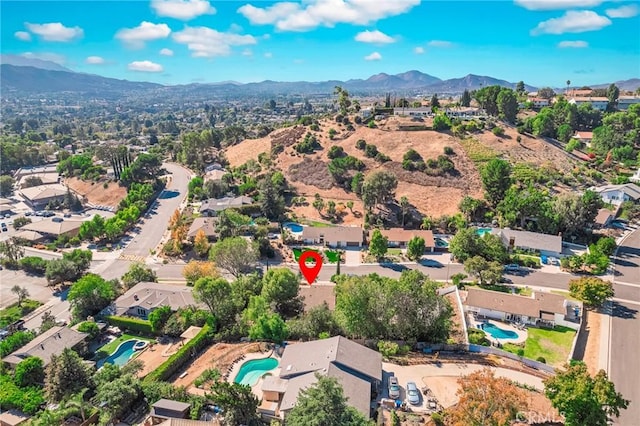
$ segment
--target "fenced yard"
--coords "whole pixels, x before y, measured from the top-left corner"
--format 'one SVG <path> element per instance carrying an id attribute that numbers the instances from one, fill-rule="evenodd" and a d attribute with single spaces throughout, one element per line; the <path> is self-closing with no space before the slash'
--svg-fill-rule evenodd
<path id="1" fill-rule="evenodd" d="M 573 341 L 575 337 L 576 331 L 567 327 L 557 326 L 552 329 L 547 329 L 531 327 L 527 327 L 528 336 L 524 346 L 509 344 L 503 345 L 503 350 L 517 354 L 519 350 L 524 350 L 524 357 L 535 360 L 543 357 L 547 364 L 556 367 L 562 366 L 566 361 L 570 353 Z"/>

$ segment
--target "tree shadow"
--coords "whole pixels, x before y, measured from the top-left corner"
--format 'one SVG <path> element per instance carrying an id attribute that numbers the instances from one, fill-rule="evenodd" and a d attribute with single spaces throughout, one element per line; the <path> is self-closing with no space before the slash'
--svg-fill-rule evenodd
<path id="1" fill-rule="evenodd" d="M 158 199 L 169 199 L 177 197 L 180 193 L 179 191 L 171 190 L 164 190 L 158 197 Z"/>
<path id="2" fill-rule="evenodd" d="M 401 264 L 391 263 L 379 263 L 382 268 L 390 269 L 397 272 L 401 272 L 405 270 L 410 269 L 406 266 Z"/>
<path id="3" fill-rule="evenodd" d="M 436 260 L 430 259 L 421 259 L 419 262 L 420 265 L 425 267 L 438 268 L 443 268 L 445 265 Z"/>
<path id="4" fill-rule="evenodd" d="M 638 312 L 636 309 L 633 309 L 623 305 L 616 301 L 611 302 L 611 315 L 618 318 L 627 319 L 635 319 Z"/>

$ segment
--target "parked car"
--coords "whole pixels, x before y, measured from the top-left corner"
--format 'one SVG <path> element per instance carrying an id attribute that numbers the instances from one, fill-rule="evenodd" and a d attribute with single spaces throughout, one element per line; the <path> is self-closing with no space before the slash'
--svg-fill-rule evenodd
<path id="1" fill-rule="evenodd" d="M 398 399 L 400 396 L 400 388 L 398 383 L 398 379 L 394 376 L 391 376 L 388 381 L 389 385 L 389 398 L 394 399 Z"/>
<path id="2" fill-rule="evenodd" d="M 410 404 L 415 405 L 419 405 L 420 403 L 420 393 L 415 383 L 413 382 L 408 382 L 406 386 L 407 399 Z"/>
<path id="3" fill-rule="evenodd" d="M 52 217 L 52 222 L 63 222 L 64 220 L 63 218 L 59 217 L 54 217 L 53 219 Z"/>
<path id="4" fill-rule="evenodd" d="M 71 218 L 72 216 L 72 214 L 70 213 L 66 213 L 62 216 L 64 216 L 64 218 Z"/>
<path id="5" fill-rule="evenodd" d="M 44 217 L 50 217 L 55 216 L 55 213 L 51 211 L 44 211 L 43 214 Z"/>
<path id="6" fill-rule="evenodd" d="M 517 264 L 509 264 L 504 266 L 504 271 L 518 271 L 520 268 L 521 267 Z"/>
<path id="7" fill-rule="evenodd" d="M 3 232 L 8 232 L 7 226 L 6 223 L 2 222 L 1 224 L 0 222 L 0 226 Z"/>

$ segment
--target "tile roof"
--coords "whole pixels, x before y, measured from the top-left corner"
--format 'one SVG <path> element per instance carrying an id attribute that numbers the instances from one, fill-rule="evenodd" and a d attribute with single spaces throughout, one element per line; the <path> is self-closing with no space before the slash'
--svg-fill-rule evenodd
<path id="1" fill-rule="evenodd" d="M 16 364 L 30 356 L 35 356 L 41 358 L 46 366 L 50 361 L 52 355 L 60 355 L 65 348 L 70 348 L 76 345 L 85 339 L 88 334 L 79 332 L 67 327 L 54 326 L 40 335 L 30 342 L 3 358 L 3 361 L 12 364 Z"/>
<path id="2" fill-rule="evenodd" d="M 191 305 L 200 306 L 195 300 L 192 293 L 192 288 L 180 285 L 164 284 L 152 282 L 141 282 L 131 288 L 121 296 L 114 302 L 116 307 L 116 314 L 121 315 L 131 308 L 138 306 L 151 310 L 164 305 L 170 306 L 174 311 Z"/>
<path id="3" fill-rule="evenodd" d="M 63 196 L 67 194 L 68 190 L 66 186 L 57 183 L 53 184 L 42 185 L 21 189 L 20 192 L 24 197 L 31 201 L 36 201 L 49 198 Z"/>
<path id="4" fill-rule="evenodd" d="M 334 243 L 342 241 L 343 242 L 355 242 L 362 243 L 364 238 L 364 232 L 362 227 L 354 226 L 319 227 L 303 226 L 302 237 L 304 239 L 310 239 L 315 240 L 324 237 L 325 242 Z"/>
<path id="5" fill-rule="evenodd" d="M 227 197 L 216 199 L 210 199 L 203 201 L 199 211 L 202 212 L 209 210 L 214 211 L 222 211 L 229 208 L 240 207 L 244 205 L 250 205 L 254 203 L 253 199 L 249 197 L 243 196 L 237 197 Z"/>
<path id="6" fill-rule="evenodd" d="M 63 220 L 58 222 L 51 221 L 54 218 L 48 218 L 37 222 L 33 222 L 22 227 L 21 231 L 34 231 L 43 234 L 59 235 L 79 230 L 84 221 Z"/>
<path id="7" fill-rule="evenodd" d="M 562 250 L 562 240 L 561 236 L 555 235 L 544 234 L 526 231 L 518 231 L 518 230 L 494 228 L 491 233 L 500 237 L 504 244 L 508 245 L 511 238 L 513 238 L 515 247 L 526 248 L 536 250 L 542 250 L 560 253 Z"/>
<path id="8" fill-rule="evenodd" d="M 189 238 L 193 238 L 197 233 L 201 228 L 207 237 L 213 237 L 217 236 L 216 227 L 217 221 L 218 223 L 218 218 L 214 217 L 199 217 L 194 219 L 188 231 L 187 236 Z"/>
<path id="9" fill-rule="evenodd" d="M 535 292 L 532 297 L 528 297 L 471 287 L 468 291 L 464 305 L 472 307 L 488 309 L 496 311 L 520 315 L 525 315 L 532 318 L 541 318 L 541 314 L 545 312 L 549 313 L 566 314 L 565 301 L 564 297 L 551 293 Z"/>
<path id="10" fill-rule="evenodd" d="M 400 228 L 392 228 L 387 230 L 380 230 L 382 235 L 388 238 L 388 241 L 393 241 L 397 242 L 406 243 L 414 237 L 416 236 L 421 237 L 425 240 L 425 247 L 435 247 L 434 237 L 431 230 L 408 230 Z M 370 239 L 371 233 L 374 231 L 371 231 L 369 237 Z"/>

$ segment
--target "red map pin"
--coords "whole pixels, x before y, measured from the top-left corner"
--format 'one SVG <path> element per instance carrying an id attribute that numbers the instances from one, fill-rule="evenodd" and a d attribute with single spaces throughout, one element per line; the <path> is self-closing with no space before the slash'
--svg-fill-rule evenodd
<path id="1" fill-rule="evenodd" d="M 321 269 L 322 265 L 322 256 L 317 251 L 308 250 L 303 252 L 300 256 L 298 261 L 300 269 L 307 282 L 311 285 L 317 277 Z M 316 263 L 312 266 L 308 266 L 306 262 L 310 257 Z"/>

